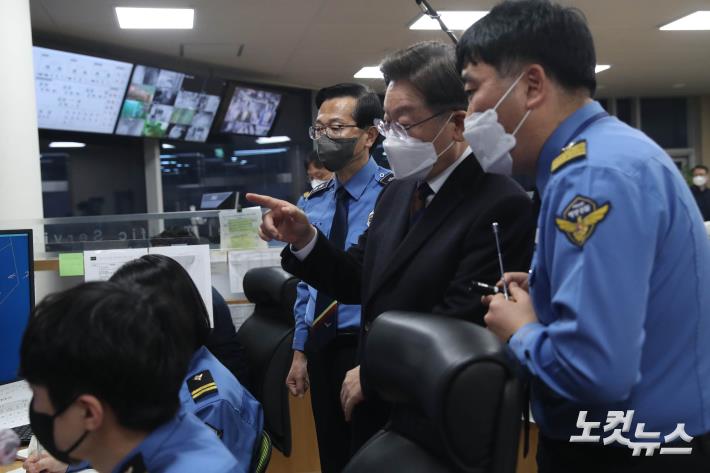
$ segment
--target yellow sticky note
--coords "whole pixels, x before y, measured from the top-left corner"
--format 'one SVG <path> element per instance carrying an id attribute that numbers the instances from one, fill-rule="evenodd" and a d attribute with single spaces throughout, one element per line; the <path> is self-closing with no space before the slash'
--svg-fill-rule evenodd
<path id="1" fill-rule="evenodd" d="M 59 255 L 59 273 L 61 277 L 72 276 L 84 276 L 84 257 L 83 253 L 63 253 Z"/>

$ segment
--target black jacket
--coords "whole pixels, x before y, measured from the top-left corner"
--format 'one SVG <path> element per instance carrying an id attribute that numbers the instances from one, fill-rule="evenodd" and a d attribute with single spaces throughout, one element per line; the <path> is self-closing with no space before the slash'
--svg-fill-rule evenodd
<path id="1" fill-rule="evenodd" d="M 282 264 L 284 269 L 343 303 L 362 305 L 362 322 L 360 340 L 361 357 L 370 322 L 387 310 L 404 310 L 435 313 L 468 320 L 482 325 L 486 308 L 480 303 L 480 295 L 469 290 L 472 280 L 493 284 L 500 278 L 495 241 L 491 226 L 493 222 L 499 222 L 502 241 L 503 258 L 506 271 L 528 271 L 532 253 L 535 225 L 532 202 L 521 188 L 509 178 L 483 172 L 475 158 L 470 154 L 452 173 L 413 227 L 409 228 L 410 203 L 417 184 L 413 181 L 393 181 L 381 192 L 370 227 L 347 252 L 337 249 L 320 232 L 314 251 L 301 263 L 287 247 L 282 254 Z"/>

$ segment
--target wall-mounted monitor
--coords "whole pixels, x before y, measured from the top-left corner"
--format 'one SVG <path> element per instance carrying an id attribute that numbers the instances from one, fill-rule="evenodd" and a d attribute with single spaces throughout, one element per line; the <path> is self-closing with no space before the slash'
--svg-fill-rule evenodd
<path id="1" fill-rule="evenodd" d="M 34 47 L 33 52 L 38 124 L 38 128 L 72 131 L 104 133 L 112 133 L 113 131 L 133 65 L 129 63 L 38 47 Z"/>
<path id="2" fill-rule="evenodd" d="M 256 136 L 264 136 L 268 135 L 274 122 L 281 99 L 281 94 L 267 91 L 243 87 L 236 87 L 234 91 L 220 128 L 220 132 Z"/>
<path id="3" fill-rule="evenodd" d="M 137 65 L 134 70 L 116 127 L 115 133 L 121 135 L 150 137 L 202 142 L 207 139 L 220 103 L 220 99 L 225 83 L 217 79 L 207 79 L 169 70 L 152 67 Z"/>

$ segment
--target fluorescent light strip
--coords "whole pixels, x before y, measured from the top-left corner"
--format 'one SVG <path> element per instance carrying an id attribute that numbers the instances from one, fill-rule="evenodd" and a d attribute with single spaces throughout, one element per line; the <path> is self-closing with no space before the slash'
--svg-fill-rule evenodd
<path id="1" fill-rule="evenodd" d="M 611 68 L 611 65 L 596 65 L 595 69 L 595 73 L 597 74 L 607 70 Z"/>
<path id="2" fill-rule="evenodd" d="M 257 149 L 251 150 L 236 150 L 232 153 L 234 157 L 246 157 L 251 156 L 266 155 L 282 153 L 287 152 L 289 149 L 284 147 L 282 148 Z"/>
<path id="3" fill-rule="evenodd" d="M 710 11 L 697 11 L 693 13 L 667 24 L 660 27 L 659 29 L 663 31 L 693 31 L 710 30 Z"/>
<path id="4" fill-rule="evenodd" d="M 274 136 L 272 137 L 261 137 L 256 139 L 256 143 L 262 145 L 274 144 L 279 143 L 289 142 L 291 141 L 290 137 L 286 136 Z"/>
<path id="5" fill-rule="evenodd" d="M 192 29 L 194 24 L 194 9 L 162 8 L 145 8 L 123 7 L 115 7 L 118 22 L 121 29 Z"/>
<path id="6" fill-rule="evenodd" d="M 360 69 L 353 77 L 359 79 L 383 79 L 383 75 L 380 70 L 379 66 L 365 66 Z"/>
<path id="7" fill-rule="evenodd" d="M 488 14 L 488 11 L 439 11 L 442 20 L 447 27 L 452 30 L 465 30 L 479 20 Z M 440 26 L 438 22 L 425 14 L 422 14 L 410 27 L 411 30 L 440 30 Z"/>
<path id="8" fill-rule="evenodd" d="M 77 142 L 52 142 L 49 144 L 49 148 L 83 148 L 87 145 L 85 143 Z"/>

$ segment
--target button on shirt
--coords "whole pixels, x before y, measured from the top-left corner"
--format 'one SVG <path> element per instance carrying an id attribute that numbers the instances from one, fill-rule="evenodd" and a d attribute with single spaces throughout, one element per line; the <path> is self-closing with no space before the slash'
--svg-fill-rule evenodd
<path id="1" fill-rule="evenodd" d="M 195 352 L 189 366 L 187 380 L 206 370 L 211 374 L 217 389 L 214 393 L 194 400 L 186 382 L 182 384 L 179 395 L 183 410 L 194 414 L 212 429 L 220 433 L 222 442 L 239 462 L 239 467 L 233 471 L 247 473 L 249 468 L 255 443 L 263 432 L 263 412 L 260 404 L 239 382 L 230 371 L 215 358 L 206 347 L 201 347 Z M 219 438 L 215 435 L 212 440 L 219 442 Z"/>
<path id="2" fill-rule="evenodd" d="M 546 436 L 566 440 L 582 431 L 575 426 L 579 410 L 588 410 L 587 420 L 605 422 L 608 410 L 636 410 L 628 437 L 632 439 L 637 423 L 646 423 L 645 432 L 661 432 L 661 439 L 673 431 L 678 423 L 685 423 L 685 430 L 691 437 L 710 431 L 710 248 L 695 201 L 673 162 L 666 153 L 644 134 L 609 116 L 595 121 L 576 136 L 571 136 L 581 125 L 604 110 L 596 101 L 578 110 L 558 127 L 543 147 L 538 163 L 537 186 L 542 196 L 537 243 L 530 276 L 530 293 L 539 322 L 523 326 L 510 340 L 510 348 L 532 376 L 532 406 L 535 419 Z M 571 160 L 552 173 L 552 163 L 569 141 L 586 140 L 586 157 Z M 599 428 L 591 434 L 606 436 Z"/>
<path id="3" fill-rule="evenodd" d="M 146 471 L 153 473 L 218 472 L 233 473 L 245 471 L 221 442 L 215 440 L 215 434 L 191 413 L 181 411 L 174 419 L 159 427 L 150 434 L 113 469 L 113 473 L 122 473 Z"/>
<path id="4" fill-rule="evenodd" d="M 346 249 L 357 243 L 359 236 L 367 229 L 370 215 L 373 211 L 378 197 L 383 187 L 382 180 L 392 172 L 378 166 L 371 157 L 366 165 L 361 169 L 343 185 L 335 178 L 329 181 L 324 189 L 316 188 L 312 194 L 302 202 L 302 209 L 308 217 L 309 221 L 325 235 L 329 236 L 336 205 L 336 190 L 343 186 L 349 195 L 348 220 L 348 229 L 345 245 Z M 318 290 L 301 281 L 297 287 L 297 299 L 294 307 L 295 325 L 294 338 L 292 348 L 303 352 L 308 335 L 308 327 L 312 326 Z M 360 305 L 338 304 L 338 330 L 359 330 L 361 317 Z"/>

